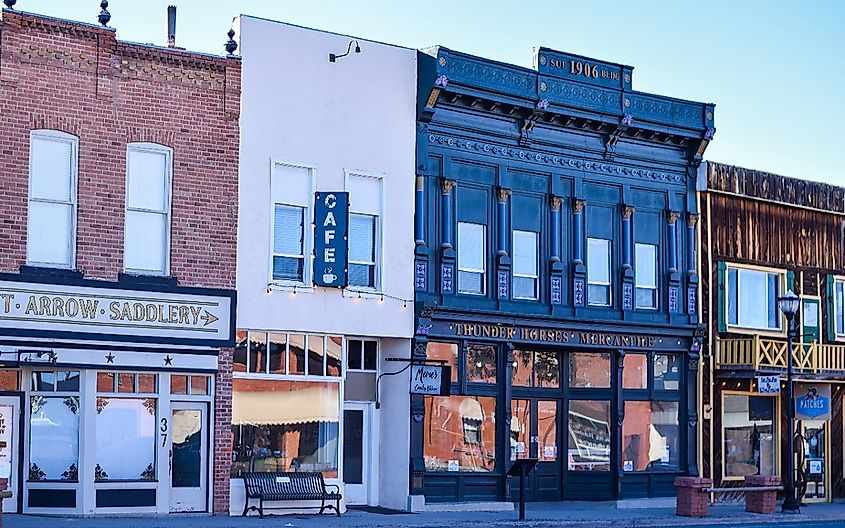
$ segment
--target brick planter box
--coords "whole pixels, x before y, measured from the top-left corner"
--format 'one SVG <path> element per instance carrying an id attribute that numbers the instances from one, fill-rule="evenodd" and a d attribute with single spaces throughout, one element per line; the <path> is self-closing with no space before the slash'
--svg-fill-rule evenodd
<path id="1" fill-rule="evenodd" d="M 770 491 L 746 491 L 746 511 L 755 513 L 766 514 L 773 514 L 776 510 L 777 490 Z M 777 476 L 751 475 L 745 476 L 745 485 L 750 487 L 769 486 L 782 486 L 781 477 Z"/>
<path id="2" fill-rule="evenodd" d="M 702 491 L 703 490 L 712 487 L 712 480 L 707 478 L 693 477 L 677 477 L 674 482 L 676 489 L 677 498 L 676 507 L 676 515 L 690 517 L 706 517 L 708 514 L 709 500 L 709 493 Z"/>

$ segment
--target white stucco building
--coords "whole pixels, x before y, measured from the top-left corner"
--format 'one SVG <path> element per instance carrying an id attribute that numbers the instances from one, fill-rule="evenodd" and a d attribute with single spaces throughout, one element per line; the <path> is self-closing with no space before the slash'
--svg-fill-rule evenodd
<path id="1" fill-rule="evenodd" d="M 242 471 L 321 470 L 328 482 L 340 484 L 346 504 L 366 504 L 403 509 L 407 507 L 409 434 L 408 374 L 378 376 L 403 369 L 405 363 L 384 361 L 388 358 L 409 358 L 413 328 L 413 249 L 416 51 L 243 15 L 237 22 L 243 68 L 242 87 L 237 289 L 238 346 L 234 358 L 232 426 L 233 444 L 231 514 L 240 514 L 244 506 Z M 316 192 L 343 191 L 349 192 L 349 286 L 341 288 L 315 286 L 313 264 L 315 242 L 313 225 Z M 375 408 L 377 378 L 381 397 L 379 410 Z"/>

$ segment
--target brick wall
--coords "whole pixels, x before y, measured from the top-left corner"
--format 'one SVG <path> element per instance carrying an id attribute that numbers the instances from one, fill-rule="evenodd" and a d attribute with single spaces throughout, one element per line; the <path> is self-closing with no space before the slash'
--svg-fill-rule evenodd
<path id="1" fill-rule="evenodd" d="M 4 10 L 0 22 L 0 195 L 0 272 L 17 272 L 26 260 L 28 162 L 30 130 L 53 128 L 79 137 L 76 267 L 85 277 L 116 281 L 123 266 L 123 238 L 127 144 L 131 142 L 153 142 L 173 148 L 173 166 L 170 271 L 180 285 L 235 289 L 240 89 L 240 60 L 117 41 L 113 29 Z M 213 512 L 228 514 L 229 487 L 231 396 L 231 349 L 220 351 L 215 410 Z"/>

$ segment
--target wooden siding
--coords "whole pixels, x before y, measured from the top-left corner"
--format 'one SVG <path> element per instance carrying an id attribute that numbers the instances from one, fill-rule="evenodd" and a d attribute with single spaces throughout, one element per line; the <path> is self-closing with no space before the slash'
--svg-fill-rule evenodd
<path id="1" fill-rule="evenodd" d="M 769 173 L 730 165 L 708 162 L 706 173 L 706 190 L 727 192 L 753 198 L 827 211 L 845 212 L 845 188 L 822 183 L 787 177 Z"/>

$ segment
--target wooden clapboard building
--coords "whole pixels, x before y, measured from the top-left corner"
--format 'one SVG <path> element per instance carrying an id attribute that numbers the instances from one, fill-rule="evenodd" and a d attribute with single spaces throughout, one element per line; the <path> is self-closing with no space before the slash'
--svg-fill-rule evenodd
<path id="1" fill-rule="evenodd" d="M 845 368 L 845 189 L 839 187 L 709 162 L 699 170 L 703 314 L 709 332 L 703 352 L 702 385 L 702 475 L 724 485 L 740 484 L 746 474 L 781 475 L 787 459 L 784 448 L 788 432 L 785 404 L 779 390 L 785 388 L 787 361 L 787 322 L 777 305 L 777 298 L 790 289 L 802 299 L 794 324 L 798 336 L 792 350 L 796 378 L 795 398 L 801 400 L 796 413 L 796 478 L 805 501 L 827 501 L 845 495 L 843 480 L 843 393 Z"/>

